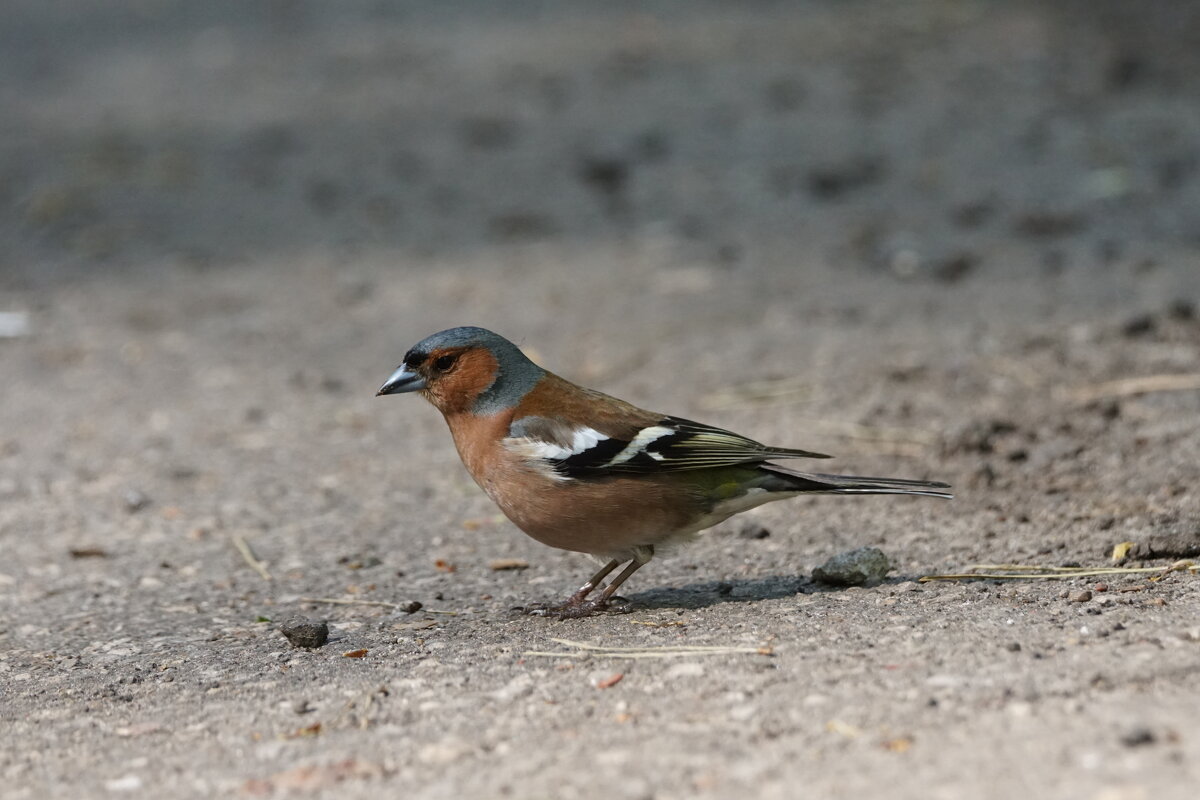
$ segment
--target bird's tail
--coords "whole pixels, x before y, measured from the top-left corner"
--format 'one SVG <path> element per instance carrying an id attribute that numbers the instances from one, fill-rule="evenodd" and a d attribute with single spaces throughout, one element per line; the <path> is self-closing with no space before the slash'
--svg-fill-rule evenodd
<path id="1" fill-rule="evenodd" d="M 949 484 L 940 482 L 887 478 L 880 478 L 800 472 L 773 464 L 761 464 L 760 469 L 783 480 L 783 484 L 776 490 L 783 491 L 840 494 L 880 494 L 917 495 L 951 499 L 954 495 L 942 490 L 951 488 Z"/>

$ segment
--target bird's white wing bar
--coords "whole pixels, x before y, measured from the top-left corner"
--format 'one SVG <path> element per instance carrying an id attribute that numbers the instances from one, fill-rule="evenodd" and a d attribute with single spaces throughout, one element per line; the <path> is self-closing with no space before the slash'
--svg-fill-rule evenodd
<path id="1" fill-rule="evenodd" d="M 657 425 L 642 429 L 618 454 L 607 462 L 605 466 L 612 467 L 629 461 L 645 451 L 649 456 L 661 459 L 661 455 L 647 450 L 648 446 L 659 439 L 674 433 L 673 428 Z"/>
<path id="2" fill-rule="evenodd" d="M 571 455 L 582 453 L 594 448 L 598 443 L 609 439 L 610 437 L 589 427 L 583 427 L 572 430 L 572 438 Z"/>
<path id="3" fill-rule="evenodd" d="M 584 426 L 573 426 L 563 421 L 538 417 L 527 417 L 515 421 L 510 427 L 509 435 L 505 440 L 505 445 L 528 460 L 540 462 L 553 471 L 555 478 L 564 479 L 571 477 L 561 470 L 556 466 L 578 456 L 592 458 L 590 454 L 604 443 L 610 441 L 610 437 L 590 427 Z M 624 446 L 625 442 L 613 442 L 619 446 Z"/>
<path id="4" fill-rule="evenodd" d="M 559 476 L 567 478 L 599 478 L 607 475 L 682 471 L 761 463 L 772 458 L 826 457 L 807 451 L 768 447 L 735 433 L 679 418 L 665 417 L 627 437 L 612 437 L 589 427 L 559 419 L 527 416 L 511 424 L 507 443 L 526 457 L 541 460 L 539 466 L 548 466 Z"/>

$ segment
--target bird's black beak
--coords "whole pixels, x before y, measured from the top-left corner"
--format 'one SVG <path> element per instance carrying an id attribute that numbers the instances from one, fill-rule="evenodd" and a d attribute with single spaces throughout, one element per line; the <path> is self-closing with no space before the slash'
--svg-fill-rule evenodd
<path id="1" fill-rule="evenodd" d="M 392 374 L 378 391 L 376 396 L 413 392 L 426 388 L 426 379 L 402 363 Z"/>

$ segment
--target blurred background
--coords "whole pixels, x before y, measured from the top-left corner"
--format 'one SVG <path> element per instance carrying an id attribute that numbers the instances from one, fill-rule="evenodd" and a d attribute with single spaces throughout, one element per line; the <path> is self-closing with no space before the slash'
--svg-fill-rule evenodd
<path id="1" fill-rule="evenodd" d="M 1009 282 L 1055 276 L 1058 285 L 1145 284 L 1156 264 L 1193 254 L 1197 233 L 1196 7 L 1176 2 L 999 3 L 940 0 L 899 5 L 873 2 L 631 3 L 317 3 L 27 2 L 13 0 L 3 32 L 2 260 L 6 290 L 36 289 L 65 277 L 118 279 L 133 268 L 152 273 L 275 268 L 280 262 L 352 275 L 489 267 L 526 280 L 556 260 L 568 272 L 580 252 L 633 265 L 683 294 L 715 281 L 768 303 L 770 289 L 787 288 L 823 267 L 914 282 Z M 631 286 L 613 282 L 608 293 L 635 295 Z M 665 279 L 669 269 L 689 269 L 692 278 Z"/>
<path id="2" fill-rule="evenodd" d="M 101 450 L 70 445 L 77 434 L 137 453 L 143 434 L 195 461 L 196 439 L 228 436 L 241 425 L 298 464 L 311 457 L 299 414 L 359 419 L 363 443 L 415 409 L 372 403 L 369 395 L 413 341 L 458 323 L 489 326 L 528 347 L 547 367 L 650 406 L 703 415 L 705 396 L 751 380 L 784 380 L 783 396 L 858 423 L 896 412 L 886 374 L 928 379 L 927 421 L 943 429 L 969 420 L 968 405 L 997 400 L 995 379 L 1040 393 L 1061 367 L 1026 363 L 1059 335 L 1097 346 L 1083 379 L 1117 378 L 1129 365 L 1106 362 L 1103 324 L 1130 324 L 1133 338 L 1189 337 L 1167 329 L 1194 318 L 1200 275 L 1200 7 L 1180 2 L 929 2 L 575 3 L 62 2 L 12 0 L 0 38 L 0 304 L 5 397 L 6 472 L 52 471 Z M 780 415 L 735 399 L 723 422 L 765 426 Z M 1153 354 L 1182 369 L 1196 351 L 1159 347 Z M 905 398 L 912 414 L 923 404 L 917 391 Z M 931 408 L 958 391 L 957 406 Z"/>
<path id="3" fill-rule="evenodd" d="M 729 427 L 763 440 L 838 454 L 833 470 L 948 479 L 961 492 L 950 513 L 932 504 L 857 505 L 818 499 L 765 508 L 759 518 L 778 534 L 749 551 L 731 522 L 687 558 L 642 571 L 638 591 L 723 580 L 802 575 L 840 548 L 887 541 L 904 576 L 981 560 L 1103 559 L 1113 542 L 1196 516 L 1200 401 L 1200 4 L 1180 0 L 681 2 L 405 2 L 6 0 L 0 37 L 0 604 L 9 616 L 9 645 L 46 650 L 41 622 L 80 612 L 149 635 L 166 603 L 245 621 L 282 596 L 345 593 L 365 562 L 388 568 L 368 578 L 376 597 L 429 596 L 499 610 L 573 586 L 583 562 L 521 538 L 470 483 L 435 412 L 417 399 L 372 397 L 408 346 L 434 331 L 461 324 L 485 325 L 516 341 L 550 370 L 648 407 Z M 249 540 L 277 582 L 262 584 L 228 544 L 233 534 Z M 482 566 L 499 554 L 535 563 L 529 571 L 492 573 Z M 55 648 L 85 648 L 97 634 L 67 626 Z"/>

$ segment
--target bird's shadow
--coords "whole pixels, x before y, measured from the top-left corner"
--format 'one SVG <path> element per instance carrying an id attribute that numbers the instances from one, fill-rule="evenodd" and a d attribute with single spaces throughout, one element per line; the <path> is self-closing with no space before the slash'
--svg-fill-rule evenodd
<path id="1" fill-rule="evenodd" d="M 632 611 L 654 609 L 701 609 L 728 603 L 747 603 L 792 597 L 797 595 L 840 592 L 852 587 L 831 585 L 814 581 L 809 577 L 797 575 L 770 575 L 759 578 L 696 582 L 678 586 L 666 586 L 651 589 L 627 596 Z M 914 580 L 907 576 L 893 576 L 866 588 L 874 588 Z"/>

